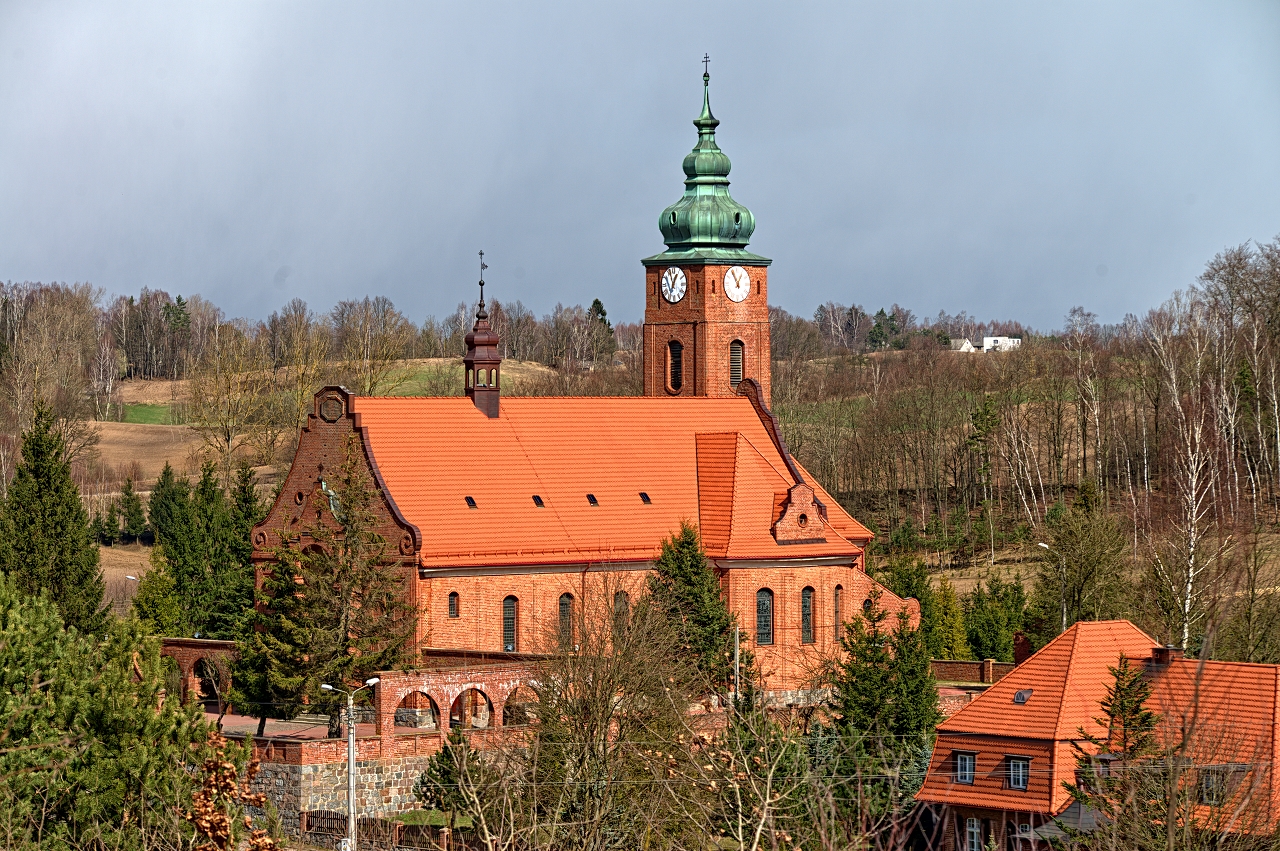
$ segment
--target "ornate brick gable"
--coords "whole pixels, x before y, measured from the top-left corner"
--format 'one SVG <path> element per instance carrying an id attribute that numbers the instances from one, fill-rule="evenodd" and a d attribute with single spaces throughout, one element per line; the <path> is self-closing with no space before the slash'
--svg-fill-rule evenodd
<path id="1" fill-rule="evenodd" d="M 349 439 L 354 435 L 361 454 L 379 494 L 373 505 L 377 519 L 375 529 L 388 543 L 389 552 L 402 558 L 410 565 L 416 565 L 416 556 L 421 545 L 421 530 L 404 518 L 384 482 L 370 448 L 359 414 L 352 411 L 352 394 L 343 387 L 330 386 L 317 391 L 292 464 L 283 486 L 266 518 L 254 528 L 252 539 L 254 565 L 262 565 L 274 561 L 276 548 L 283 542 L 300 547 L 312 541 L 308 530 L 319 522 L 333 525 L 328 499 L 322 490 L 322 480 L 337 473 L 343 465 Z"/>

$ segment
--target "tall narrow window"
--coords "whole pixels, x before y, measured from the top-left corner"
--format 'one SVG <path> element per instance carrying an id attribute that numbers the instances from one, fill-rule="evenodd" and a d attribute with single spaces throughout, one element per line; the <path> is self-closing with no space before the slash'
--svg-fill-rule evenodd
<path id="1" fill-rule="evenodd" d="M 630 607 L 629 595 L 626 591 L 621 590 L 614 592 L 613 601 L 613 612 L 615 625 L 621 628 L 625 627 L 629 621 Z"/>
<path id="2" fill-rule="evenodd" d="M 842 585 L 836 585 L 833 592 L 834 630 L 834 641 L 839 641 L 842 636 L 842 626 L 843 622 L 842 613 L 842 605 L 843 589 Z"/>
<path id="3" fill-rule="evenodd" d="M 503 641 L 503 651 L 508 652 L 515 652 L 517 648 L 517 627 L 518 599 L 514 596 L 508 596 L 503 600 L 502 619 Z"/>
<path id="4" fill-rule="evenodd" d="M 673 340 L 668 344 L 669 356 L 669 373 L 668 380 L 669 388 L 673 391 L 678 391 L 682 388 L 683 378 L 682 362 L 683 348 L 681 343 Z"/>
<path id="5" fill-rule="evenodd" d="M 558 613 L 559 617 L 558 630 L 559 643 L 562 649 L 570 649 L 573 644 L 574 622 L 574 596 L 569 593 L 565 593 L 560 596 Z"/>
<path id="6" fill-rule="evenodd" d="M 450 592 L 448 596 L 448 614 L 449 618 L 458 618 L 460 615 L 459 605 L 460 599 L 458 592 Z"/>
<path id="7" fill-rule="evenodd" d="M 813 587 L 806 587 L 802 590 L 801 599 L 801 643 L 810 644 L 814 643 L 814 624 L 813 620 L 814 592 Z"/>
<path id="8" fill-rule="evenodd" d="M 965 832 L 965 851 L 980 851 L 983 847 L 982 826 L 980 820 L 974 817 L 970 817 L 966 819 Z"/>
<path id="9" fill-rule="evenodd" d="M 773 632 L 773 626 L 774 612 L 773 608 L 774 596 L 770 589 L 764 588 L 758 590 L 756 600 L 757 604 L 756 617 L 756 643 L 761 646 L 773 644 L 774 639 Z"/>
<path id="10" fill-rule="evenodd" d="M 744 345 L 740 340 L 733 340 L 730 345 L 730 380 L 731 386 L 735 388 L 739 385 L 743 378 L 743 367 Z"/>

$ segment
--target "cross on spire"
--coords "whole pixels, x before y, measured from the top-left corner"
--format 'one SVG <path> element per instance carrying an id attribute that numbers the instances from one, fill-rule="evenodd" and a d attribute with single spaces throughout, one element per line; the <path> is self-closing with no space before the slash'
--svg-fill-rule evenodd
<path id="1" fill-rule="evenodd" d="M 709 75 L 709 60 L 710 62 L 709 54 L 704 54 L 704 60 L 703 58 L 704 66 L 704 76 Z"/>
<path id="2" fill-rule="evenodd" d="M 479 282 L 480 290 L 480 301 L 479 306 L 482 311 L 484 307 L 483 288 L 485 284 L 483 273 L 488 267 L 483 260 L 484 254 L 483 250 L 479 251 L 480 265 L 480 278 Z"/>

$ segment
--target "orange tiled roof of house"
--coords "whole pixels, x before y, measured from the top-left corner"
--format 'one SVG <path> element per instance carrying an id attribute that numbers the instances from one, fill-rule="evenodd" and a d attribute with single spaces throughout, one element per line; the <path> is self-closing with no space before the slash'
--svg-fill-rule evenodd
<path id="1" fill-rule="evenodd" d="M 352 405 L 382 479 L 404 518 L 422 531 L 420 565 L 552 564 L 569 562 L 649 560 L 656 556 L 661 540 L 687 519 L 700 525 L 709 557 L 743 559 L 855 556 L 872 536 L 779 447 L 750 398 L 739 398 L 565 397 L 501 398 L 501 416 L 489 418 L 467 398 L 354 397 Z M 811 536 L 782 544 L 772 534 L 779 508 L 796 482 L 796 472 L 813 488 L 827 515 L 812 517 Z"/>
<path id="2" fill-rule="evenodd" d="M 1061 783 L 1074 781 L 1075 763 L 1070 741 L 1080 739 L 1080 728 L 1095 734 L 1103 732 L 1094 721 L 1102 713 L 1100 704 L 1112 679 L 1107 667 L 1116 665 L 1121 654 L 1137 659 L 1148 657 L 1156 640 L 1126 620 L 1076 623 L 939 726 L 938 737 L 927 778 L 917 798 L 930 802 L 1010 809 L 1031 808 L 1043 812 L 1059 813 L 1070 801 Z M 1026 790 L 1009 789 L 1002 771 L 1008 754 L 1027 757 L 1032 772 Z M 976 772 L 972 783 L 957 783 L 950 762 L 956 752 L 976 754 Z"/>

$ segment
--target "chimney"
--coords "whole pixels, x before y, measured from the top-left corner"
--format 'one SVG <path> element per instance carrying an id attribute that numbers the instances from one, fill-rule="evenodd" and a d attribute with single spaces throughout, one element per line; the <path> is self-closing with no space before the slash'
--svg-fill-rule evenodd
<path id="1" fill-rule="evenodd" d="M 1152 661 L 1155 666 L 1160 667 L 1168 666 L 1172 661 L 1183 659 L 1185 655 L 1183 648 L 1178 647 L 1171 645 L 1166 645 L 1153 648 L 1152 655 Z"/>
<path id="2" fill-rule="evenodd" d="M 483 296 L 483 270 L 487 268 L 483 262 L 483 252 L 479 252 L 481 259 L 480 300 L 473 329 L 465 336 L 466 352 L 464 359 L 465 395 L 471 399 L 477 408 L 490 418 L 497 418 L 499 414 L 500 388 L 500 364 L 502 359 L 498 352 L 499 336 L 490 326 Z"/>

